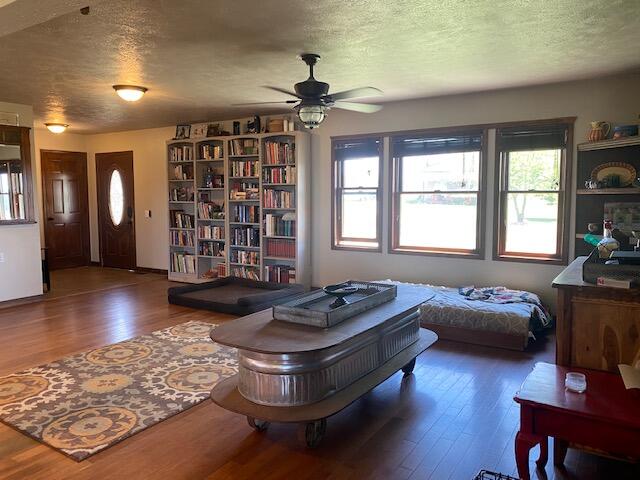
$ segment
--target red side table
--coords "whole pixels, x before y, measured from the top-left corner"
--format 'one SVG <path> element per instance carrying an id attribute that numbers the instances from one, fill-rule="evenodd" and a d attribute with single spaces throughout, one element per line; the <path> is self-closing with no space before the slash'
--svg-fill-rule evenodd
<path id="1" fill-rule="evenodd" d="M 563 464 L 569 442 L 596 449 L 621 458 L 640 459 L 640 391 L 626 390 L 620 376 L 612 373 L 565 367 L 544 363 L 537 363 L 522 385 L 514 400 L 520 404 L 521 412 L 520 428 L 515 441 L 515 450 L 518 473 L 522 480 L 529 480 L 529 450 L 539 443 L 541 454 L 536 463 L 540 469 L 545 467 L 548 457 L 548 437 L 554 437 L 554 464 L 559 466 Z M 566 391 L 564 384 L 565 374 L 570 371 L 585 373 L 587 380 L 587 392 L 580 394 Z"/>

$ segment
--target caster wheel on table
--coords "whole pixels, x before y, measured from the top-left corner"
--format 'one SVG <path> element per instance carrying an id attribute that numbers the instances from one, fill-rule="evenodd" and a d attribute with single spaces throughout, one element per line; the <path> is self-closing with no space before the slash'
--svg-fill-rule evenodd
<path id="1" fill-rule="evenodd" d="M 313 448 L 318 446 L 322 440 L 326 431 L 326 419 L 316 420 L 316 421 L 307 423 L 305 427 L 305 440 L 308 447 Z"/>
<path id="2" fill-rule="evenodd" d="M 269 422 L 257 419 L 251 417 L 247 417 L 247 421 L 249 425 L 250 426 L 257 431 L 260 432 L 267 430 L 267 429 L 270 424 Z"/>
<path id="3" fill-rule="evenodd" d="M 401 369 L 405 376 L 410 375 L 413 371 L 415 366 L 416 360 L 415 358 L 414 358 Z"/>

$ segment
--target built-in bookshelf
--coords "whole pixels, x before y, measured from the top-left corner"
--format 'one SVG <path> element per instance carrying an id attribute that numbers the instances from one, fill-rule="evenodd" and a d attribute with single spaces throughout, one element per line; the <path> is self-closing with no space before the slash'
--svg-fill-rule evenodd
<path id="1" fill-rule="evenodd" d="M 307 132 L 291 132 L 236 135 L 167 142 L 170 226 L 169 239 L 169 280 L 196 283 L 227 275 L 283 283 L 310 284 L 310 197 L 310 141 Z"/>

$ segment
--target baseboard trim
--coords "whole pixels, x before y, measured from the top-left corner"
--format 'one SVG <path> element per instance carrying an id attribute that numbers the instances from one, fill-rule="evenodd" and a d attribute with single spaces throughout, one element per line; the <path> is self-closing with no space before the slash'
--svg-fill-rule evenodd
<path id="1" fill-rule="evenodd" d="M 99 261 L 92 261 L 88 264 L 91 266 L 95 266 L 100 267 L 101 265 Z"/>
<path id="2" fill-rule="evenodd" d="M 168 270 L 164 269 L 160 269 L 144 267 L 136 267 L 135 271 L 142 273 L 151 273 L 163 275 L 168 275 Z"/>

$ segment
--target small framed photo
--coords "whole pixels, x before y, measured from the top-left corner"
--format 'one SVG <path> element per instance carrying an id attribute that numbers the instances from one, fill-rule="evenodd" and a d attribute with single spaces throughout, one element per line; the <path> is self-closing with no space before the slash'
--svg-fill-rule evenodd
<path id="1" fill-rule="evenodd" d="M 190 137 L 191 125 L 177 125 L 176 128 L 176 132 L 175 139 L 179 140 L 184 139 L 189 139 Z"/>
<path id="2" fill-rule="evenodd" d="M 202 138 L 206 136 L 207 136 L 207 131 L 208 127 L 206 123 L 200 123 L 198 124 L 193 124 L 191 127 L 191 133 L 193 138 Z"/>

